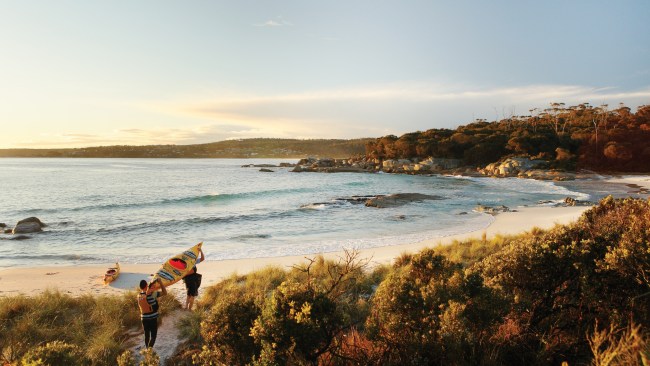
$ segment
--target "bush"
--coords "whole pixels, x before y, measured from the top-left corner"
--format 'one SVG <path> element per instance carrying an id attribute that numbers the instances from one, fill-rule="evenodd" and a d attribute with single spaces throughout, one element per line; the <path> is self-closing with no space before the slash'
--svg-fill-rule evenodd
<path id="1" fill-rule="evenodd" d="M 246 364 L 252 362 L 256 364 L 314 363 L 326 354 L 329 361 L 338 358 L 336 351 L 340 346 L 343 334 L 355 324 L 362 324 L 367 314 L 367 302 L 377 282 L 385 274 L 385 269 L 376 271 L 370 276 L 365 276 L 363 268 L 367 262 L 358 260 L 356 252 L 349 252 L 337 261 L 329 261 L 320 256 L 310 260 L 304 265 L 297 265 L 289 272 L 276 268 L 270 268 L 244 276 L 233 276 L 210 289 L 207 297 L 202 300 L 201 305 L 208 307 L 201 325 L 201 334 L 203 341 L 200 353 L 192 355 L 194 364 L 207 365 L 211 363 L 224 364 Z"/>
<path id="2" fill-rule="evenodd" d="M 198 357 L 211 358 L 227 364 L 242 365 L 260 355 L 260 347 L 255 342 L 250 333 L 256 319 L 262 311 L 251 296 L 237 296 L 227 295 L 220 298 L 219 302 L 214 305 L 201 325 L 201 335 L 207 347 L 203 350 L 203 355 Z"/>
<path id="3" fill-rule="evenodd" d="M 512 300 L 513 306 L 506 318 L 519 332 L 513 335 L 519 340 L 514 347 L 503 352 L 524 357 L 517 361 L 523 363 L 559 363 L 566 361 L 573 363 L 588 362 L 591 353 L 585 335 L 596 321 L 626 325 L 631 317 L 646 327 L 650 321 L 650 307 L 647 301 L 633 302 L 635 298 L 647 292 L 650 287 L 645 279 L 650 272 L 650 248 L 649 244 L 650 228 L 650 205 L 648 201 L 631 199 L 617 200 L 607 197 L 599 205 L 589 210 L 575 224 L 559 227 L 537 235 L 527 235 L 512 243 L 501 252 L 487 258 L 475 267 L 484 277 L 487 284 L 500 290 Z M 501 339 L 504 345 L 511 344 Z"/>
<path id="4" fill-rule="evenodd" d="M 139 365 L 140 366 L 159 366 L 160 364 L 160 359 L 159 357 L 153 348 L 143 348 L 140 352 L 142 359 Z"/>
<path id="5" fill-rule="evenodd" d="M 267 362 L 284 364 L 296 362 L 301 363 L 315 363 L 320 355 L 328 351 L 333 339 L 342 332 L 344 325 L 344 318 L 335 301 L 322 292 L 316 291 L 306 284 L 288 281 L 281 284 L 274 292 L 270 299 L 266 302 L 261 314 L 255 321 L 251 334 L 257 343 L 261 345 L 263 351 L 260 364 Z"/>
<path id="6" fill-rule="evenodd" d="M 126 350 L 119 356 L 118 357 L 116 361 L 118 366 L 136 366 L 136 361 L 132 351 L 128 350 Z"/>
<path id="7" fill-rule="evenodd" d="M 84 352 L 77 346 L 58 341 L 54 341 L 38 347 L 34 348 L 29 351 L 22 357 L 21 362 L 22 366 L 44 366 L 67 365 L 85 365 L 89 364 L 89 360 L 84 357 Z"/>
<path id="8" fill-rule="evenodd" d="M 494 292 L 483 285 L 481 277 L 477 274 L 466 274 L 459 264 L 451 262 L 431 249 L 427 249 L 415 255 L 403 257 L 394 270 L 379 287 L 372 300 L 371 312 L 366 324 L 368 338 L 385 351 L 381 358 L 381 364 L 392 365 L 415 364 L 476 364 L 489 360 L 482 345 L 490 333 L 489 326 L 502 315 L 503 303 Z"/>

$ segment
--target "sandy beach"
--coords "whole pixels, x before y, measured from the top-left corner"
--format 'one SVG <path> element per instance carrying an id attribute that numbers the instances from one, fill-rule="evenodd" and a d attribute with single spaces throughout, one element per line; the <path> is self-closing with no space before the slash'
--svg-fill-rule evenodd
<path id="1" fill-rule="evenodd" d="M 109 285 L 104 285 L 102 281 L 104 270 L 113 264 L 108 263 L 104 265 L 36 267 L 32 268 L 11 268 L 0 271 L 0 296 L 21 294 L 32 295 L 40 293 L 48 289 L 55 289 L 72 295 L 91 294 L 115 294 L 134 289 L 141 279 L 146 279 L 159 268 L 160 264 L 121 264 L 122 271 L 118 279 Z M 534 227 L 549 228 L 557 224 L 569 223 L 579 217 L 582 212 L 589 207 L 528 207 L 520 208 L 515 212 L 508 212 L 497 215 L 492 223 L 485 229 L 463 234 L 433 239 L 417 243 L 366 249 L 360 250 L 361 258 L 369 259 L 372 264 L 382 264 L 389 263 L 401 254 L 407 252 L 415 252 L 427 247 L 441 245 L 468 238 L 480 238 L 485 231 L 488 238 L 501 234 L 512 234 L 527 231 Z M 235 273 L 244 274 L 272 265 L 288 268 L 293 265 L 301 263 L 312 256 L 286 256 L 278 257 L 212 261 L 207 258 L 205 262 L 199 265 L 199 270 L 203 275 L 203 286 L 209 286 Z M 169 287 L 176 296 L 183 297 L 184 286 L 181 282 Z M 342 256 L 342 252 L 324 253 L 326 258 L 336 258 Z M 212 244 L 207 242 L 203 244 L 207 246 Z"/>
<path id="2" fill-rule="evenodd" d="M 20 294 L 31 295 L 37 294 L 49 289 L 55 289 L 72 295 L 91 294 L 117 294 L 134 289 L 141 279 L 146 279 L 158 269 L 161 264 L 121 264 L 122 270 L 118 279 L 109 285 L 104 285 L 102 281 L 104 272 L 112 263 L 103 265 L 71 266 L 62 266 L 23 268 L 11 268 L 0 270 L 0 296 L 8 296 Z M 417 243 L 366 249 L 360 250 L 361 258 L 368 259 L 371 264 L 388 264 L 403 253 L 416 252 L 427 247 L 449 244 L 455 240 L 461 240 L 471 238 L 480 238 L 485 234 L 488 239 L 498 235 L 514 234 L 529 231 L 534 228 L 548 229 L 557 224 L 566 224 L 576 220 L 589 207 L 583 206 L 573 207 L 519 207 L 513 212 L 507 212 L 496 215 L 493 222 L 486 228 L 464 234 L 437 238 Z M 211 261 L 209 257 L 198 267 L 203 276 L 203 287 L 214 284 L 235 273 L 244 274 L 270 266 L 278 266 L 286 268 L 305 262 L 306 258 L 312 258 L 316 253 L 311 256 L 291 256 Z M 635 190 L 629 195 L 647 198 L 647 193 L 650 188 L 650 176 L 625 176 L 605 178 L 608 182 L 624 184 Z M 180 299 L 184 299 L 184 287 L 181 282 L 171 286 L 169 290 Z M 335 259 L 341 256 L 343 252 L 323 253 L 325 257 Z M 219 244 L 206 242 L 205 246 Z"/>

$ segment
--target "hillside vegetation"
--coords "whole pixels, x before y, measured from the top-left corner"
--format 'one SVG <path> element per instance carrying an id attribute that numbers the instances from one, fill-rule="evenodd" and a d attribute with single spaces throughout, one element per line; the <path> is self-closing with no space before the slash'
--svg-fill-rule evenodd
<path id="1" fill-rule="evenodd" d="M 595 108 L 587 103 L 567 107 L 562 103 L 553 103 L 545 110 L 533 109 L 530 115 L 514 116 L 493 122 L 482 120 L 454 129 L 433 129 L 405 134 L 399 137 L 390 135 L 375 139 L 366 145 L 366 156 L 377 159 L 418 158 L 430 157 L 460 159 L 468 166 L 479 166 L 498 161 L 507 156 L 526 156 L 548 160 L 552 167 L 571 170 L 580 168 L 604 171 L 650 172 L 650 106 L 640 106 L 635 114 L 623 104 L 611 111 L 606 104 Z"/>
<path id="2" fill-rule="evenodd" d="M 404 255 L 392 266 L 366 271 L 366 263 L 350 252 L 336 263 L 317 257 L 289 271 L 273 268 L 243 276 L 234 276 L 207 290 L 201 302 L 202 313 L 195 314 L 188 323 L 199 329 L 175 360 L 176 364 L 225 365 L 558 365 L 567 360 L 569 365 L 646 364 L 649 359 L 650 287 L 650 201 L 634 199 L 616 200 L 609 197 L 587 212 L 574 224 L 486 242 L 476 240 Z"/>
<path id="3" fill-rule="evenodd" d="M 333 262 L 317 256 L 288 270 L 271 267 L 242 276 L 235 275 L 205 289 L 197 310 L 182 319 L 182 331 L 187 341 L 168 365 L 558 365 L 566 361 L 570 365 L 648 365 L 650 350 L 650 201 L 638 199 L 615 199 L 607 197 L 572 224 L 487 241 L 473 240 L 402 255 L 393 265 L 372 268 L 353 251 Z M 52 364 L 133 365 L 134 360 L 125 343 L 129 333 L 139 322 L 134 292 L 118 297 L 71 296 L 49 292 L 32 298 L 21 296 L 0 298 L 0 353 L 3 363 L 11 365 Z M 165 297 L 164 312 L 179 306 L 174 299 Z M 151 363 L 156 364 L 156 355 L 144 355 Z"/>

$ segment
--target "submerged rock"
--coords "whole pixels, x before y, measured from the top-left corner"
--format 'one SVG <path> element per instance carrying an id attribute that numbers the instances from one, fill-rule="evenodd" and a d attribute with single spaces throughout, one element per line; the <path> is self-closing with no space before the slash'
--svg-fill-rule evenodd
<path id="1" fill-rule="evenodd" d="M 499 206 L 491 207 L 493 206 L 486 206 L 479 204 L 473 209 L 478 212 L 488 213 L 489 214 L 494 215 L 498 214 L 502 212 L 509 212 L 511 211 L 508 207 L 503 205 Z"/>
<path id="2" fill-rule="evenodd" d="M 299 208 L 304 209 L 316 209 L 329 206 L 343 206 L 351 204 L 363 204 L 367 207 L 384 208 L 401 206 L 413 202 L 419 202 L 427 200 L 440 200 L 445 198 L 439 196 L 416 193 L 397 193 L 399 194 L 383 195 L 367 195 L 336 198 L 328 202 L 319 202 L 303 205 Z M 401 220 L 407 219 L 405 215 L 398 215 L 394 218 Z"/>
<path id="3" fill-rule="evenodd" d="M 417 193 L 397 193 L 399 194 L 384 195 L 369 199 L 365 202 L 365 206 L 370 207 L 383 208 L 396 207 L 404 205 L 410 203 L 415 202 L 419 202 L 427 200 L 439 200 L 444 198 L 439 196 L 433 195 L 429 195 Z"/>
<path id="4" fill-rule="evenodd" d="M 12 237 L 11 236 L 10 240 L 24 240 L 29 239 L 32 237 L 25 235 L 17 235 Z"/>
<path id="5" fill-rule="evenodd" d="M 582 201 L 575 199 L 571 197 L 566 197 L 564 200 L 564 206 L 591 206 L 595 205 L 595 203 L 588 201 Z"/>

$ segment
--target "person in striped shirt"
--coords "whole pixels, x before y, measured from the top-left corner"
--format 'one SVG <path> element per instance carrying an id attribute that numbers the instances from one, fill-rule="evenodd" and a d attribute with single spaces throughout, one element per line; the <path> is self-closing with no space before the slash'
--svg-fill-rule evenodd
<path id="1" fill-rule="evenodd" d="M 141 280 L 139 286 L 141 290 L 137 297 L 140 310 L 145 339 L 145 347 L 149 348 L 153 347 L 156 340 L 159 314 L 158 311 L 159 309 L 158 298 L 167 294 L 166 288 L 162 283 L 160 279 L 158 279 L 150 284 L 148 284 L 146 280 Z M 157 281 L 160 287 L 160 291 L 158 291 L 151 289 L 152 285 Z"/>

